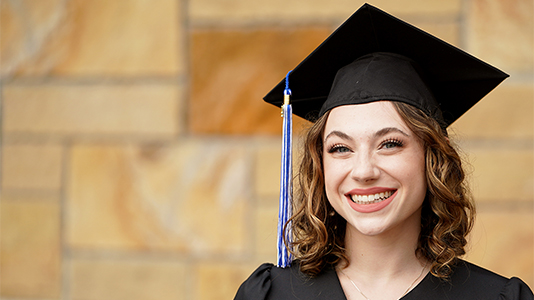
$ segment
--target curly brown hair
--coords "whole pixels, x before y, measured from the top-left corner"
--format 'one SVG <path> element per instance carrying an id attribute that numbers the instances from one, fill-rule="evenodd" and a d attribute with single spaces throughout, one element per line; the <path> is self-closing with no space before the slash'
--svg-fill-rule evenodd
<path id="1" fill-rule="evenodd" d="M 405 103 L 393 101 L 394 107 L 410 129 L 422 142 L 425 150 L 426 166 L 427 194 L 423 203 L 421 221 L 421 230 L 415 254 L 431 262 L 431 273 L 438 278 L 447 279 L 458 257 L 465 254 L 466 237 L 472 228 L 475 212 L 470 191 L 467 186 L 460 156 L 449 140 L 446 129 L 419 109 Z M 334 265 L 341 261 L 350 263 L 345 251 L 345 239 L 346 221 L 336 213 L 326 197 L 323 168 L 323 133 L 329 113 L 325 113 L 310 127 L 305 138 L 300 167 L 298 175 L 297 190 L 294 200 L 294 213 L 290 221 L 293 240 L 290 248 L 300 266 L 301 271 L 311 277 L 318 275 L 327 264 Z"/>

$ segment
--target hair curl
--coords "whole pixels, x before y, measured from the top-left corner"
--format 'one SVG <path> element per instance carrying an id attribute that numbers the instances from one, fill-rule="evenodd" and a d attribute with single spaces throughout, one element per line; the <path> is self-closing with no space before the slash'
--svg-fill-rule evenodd
<path id="1" fill-rule="evenodd" d="M 447 279 L 458 257 L 465 254 L 466 237 L 472 228 L 475 212 L 470 192 L 467 186 L 460 156 L 448 139 L 447 132 L 438 122 L 413 106 L 399 102 L 392 102 L 395 108 L 410 130 L 422 141 L 425 152 L 427 194 L 422 206 L 421 230 L 415 254 L 431 262 L 431 273 L 438 278 Z M 336 264 L 341 261 L 350 263 L 345 251 L 345 240 L 346 222 L 333 208 L 326 197 L 323 168 L 323 144 L 322 140 L 325 126 L 329 113 L 325 113 L 310 127 L 305 138 L 294 201 L 294 213 L 290 221 L 293 240 L 290 249 L 299 262 L 301 271 L 311 277 L 318 275 L 327 264 Z"/>

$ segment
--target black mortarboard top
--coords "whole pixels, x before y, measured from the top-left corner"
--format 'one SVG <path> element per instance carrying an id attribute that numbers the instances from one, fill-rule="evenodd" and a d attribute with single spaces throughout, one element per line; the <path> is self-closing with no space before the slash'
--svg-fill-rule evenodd
<path id="1" fill-rule="evenodd" d="M 312 121 L 334 107 L 342 105 L 364 103 L 381 100 L 389 100 L 402 101 L 413 105 L 433 116 L 445 127 L 451 124 L 507 77 L 505 73 L 453 46 L 431 35 L 366 3 L 348 19 L 290 73 L 288 79 L 292 94 L 291 99 L 294 114 Z M 283 105 L 283 99 L 285 84 L 284 79 L 263 98 L 266 102 L 279 106 Z"/>

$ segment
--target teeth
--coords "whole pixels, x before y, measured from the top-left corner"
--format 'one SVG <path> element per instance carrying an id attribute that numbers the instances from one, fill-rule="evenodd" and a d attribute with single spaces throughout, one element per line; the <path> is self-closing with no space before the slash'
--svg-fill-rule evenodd
<path id="1" fill-rule="evenodd" d="M 388 192 L 383 192 L 372 195 L 351 195 L 350 197 L 353 202 L 359 204 L 368 204 L 377 203 L 386 199 L 390 197 L 393 193 L 393 191 L 386 191 Z"/>

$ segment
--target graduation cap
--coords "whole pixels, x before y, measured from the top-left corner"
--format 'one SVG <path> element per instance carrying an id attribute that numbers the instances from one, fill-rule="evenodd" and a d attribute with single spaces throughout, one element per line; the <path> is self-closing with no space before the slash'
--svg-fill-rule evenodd
<path id="1" fill-rule="evenodd" d="M 284 227 L 291 213 L 291 113 L 295 114 L 313 122 L 332 108 L 343 105 L 368 103 L 375 101 L 387 100 L 404 102 L 422 110 L 441 124 L 444 129 L 456 120 L 506 78 L 507 74 L 455 47 L 369 4 L 365 4 L 348 19 L 263 98 L 266 102 L 282 107 L 284 117 L 283 128 L 282 161 L 278 237 L 278 266 L 285 267 L 291 263 L 291 257 L 285 248 L 283 238 Z M 290 243 L 291 232 L 286 235 Z"/>
<path id="2" fill-rule="evenodd" d="M 463 51 L 369 4 L 364 4 L 291 72 L 288 78 L 292 92 L 291 99 L 293 113 L 308 120 L 313 121 L 330 109 L 338 105 L 364 103 L 381 100 L 401 101 L 411 104 L 436 117 L 445 127 L 451 124 L 507 77 L 508 75 Z M 264 97 L 264 101 L 278 106 L 282 106 L 285 84 L 283 80 Z M 339 78 L 338 72 L 345 66 L 345 78 Z M 353 65 L 351 70 L 349 65 L 359 58 L 361 62 Z M 414 86 L 422 81 L 423 86 Z M 425 89 L 429 90 L 421 94 Z"/>

